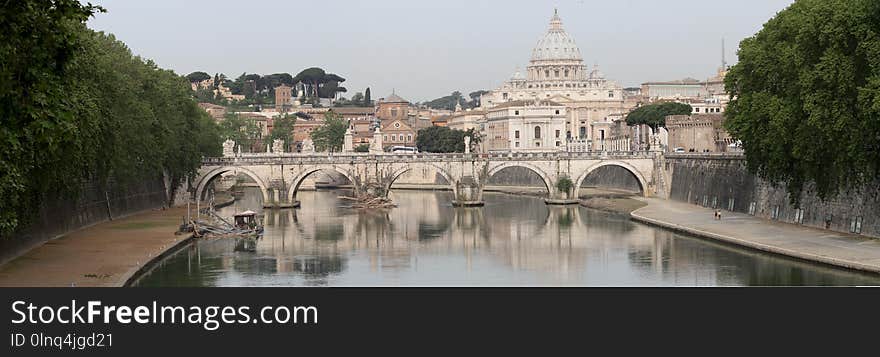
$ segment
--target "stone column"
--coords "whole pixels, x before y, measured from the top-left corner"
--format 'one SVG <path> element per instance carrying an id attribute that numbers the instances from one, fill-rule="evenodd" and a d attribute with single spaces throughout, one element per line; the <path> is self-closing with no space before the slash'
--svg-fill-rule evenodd
<path id="1" fill-rule="evenodd" d="M 348 152 L 346 153 L 354 152 L 353 139 L 352 127 L 349 125 L 345 133 L 344 139 L 343 152 Z"/>
<path id="2" fill-rule="evenodd" d="M 382 135 L 381 131 L 378 126 L 374 131 L 373 140 L 370 146 L 370 150 L 369 150 L 371 154 L 380 154 L 384 153 Z"/>

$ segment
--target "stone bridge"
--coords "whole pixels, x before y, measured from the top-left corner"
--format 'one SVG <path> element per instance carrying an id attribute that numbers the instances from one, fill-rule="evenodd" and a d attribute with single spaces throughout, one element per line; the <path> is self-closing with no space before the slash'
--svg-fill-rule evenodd
<path id="1" fill-rule="evenodd" d="M 530 170 L 539 176 L 546 186 L 548 194 L 545 200 L 548 204 L 568 204 L 577 203 L 577 190 L 588 176 L 600 167 L 611 165 L 626 169 L 637 179 L 643 195 L 650 196 L 655 194 L 661 189 L 663 178 L 661 172 L 662 152 L 562 152 L 461 154 L 370 154 L 366 153 L 322 154 L 262 153 L 237 155 L 204 159 L 192 189 L 197 202 L 202 201 L 207 187 L 216 178 L 225 173 L 245 174 L 255 181 L 262 193 L 264 207 L 275 207 L 282 208 L 298 206 L 297 194 L 300 186 L 307 177 L 316 172 L 325 170 L 339 173 L 348 179 L 357 193 L 367 192 L 378 195 L 387 195 L 396 179 L 409 170 L 431 168 L 446 179 L 453 194 L 453 204 L 457 206 L 478 206 L 483 204 L 483 189 L 489 178 L 505 168 L 520 167 Z M 569 192 L 560 192 L 556 184 L 564 177 L 569 178 L 573 184 Z"/>

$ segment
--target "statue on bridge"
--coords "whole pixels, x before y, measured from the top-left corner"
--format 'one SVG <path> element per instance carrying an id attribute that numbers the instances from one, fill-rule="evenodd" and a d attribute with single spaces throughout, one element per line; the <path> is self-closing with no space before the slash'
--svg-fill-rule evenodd
<path id="1" fill-rule="evenodd" d="M 376 127 L 375 132 L 374 130 L 373 140 L 370 144 L 369 151 L 372 154 L 380 154 L 384 152 L 383 145 L 382 134 L 380 130 L 380 127 Z"/>
<path id="2" fill-rule="evenodd" d="M 230 157 L 234 156 L 235 141 L 228 139 L 227 140 L 223 142 L 223 156 L 226 157 Z"/>
<path id="3" fill-rule="evenodd" d="M 354 152 L 353 137 L 352 126 L 353 125 L 349 124 L 344 135 L 343 152 Z"/>
<path id="4" fill-rule="evenodd" d="M 313 153 L 315 152 L 315 148 L 313 143 L 311 139 L 310 138 L 306 138 L 302 143 L 301 152 L 304 153 Z"/>
<path id="5" fill-rule="evenodd" d="M 272 145 L 272 152 L 275 153 L 284 153 L 284 141 L 280 139 L 274 139 Z"/>

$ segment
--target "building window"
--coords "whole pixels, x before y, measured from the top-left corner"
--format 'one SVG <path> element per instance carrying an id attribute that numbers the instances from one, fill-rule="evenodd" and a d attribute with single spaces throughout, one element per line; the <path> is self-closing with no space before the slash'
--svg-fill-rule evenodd
<path id="1" fill-rule="evenodd" d="M 555 136 L 556 138 L 560 138 L 560 130 L 555 130 Z"/>
<path id="2" fill-rule="evenodd" d="M 579 128 L 579 138 L 583 138 L 586 137 L 586 127 L 583 127 L 583 126 Z"/>
<path id="3" fill-rule="evenodd" d="M 515 132 L 515 138 L 518 139 L 520 138 L 520 132 L 521 131 L 517 130 Z"/>
<path id="4" fill-rule="evenodd" d="M 388 141 L 388 137 L 387 135 L 383 135 L 383 139 L 384 141 Z"/>
<path id="5" fill-rule="evenodd" d="M 541 145 L 541 143 L 540 142 L 536 142 L 535 145 L 536 147 L 540 147 Z"/>
<path id="6" fill-rule="evenodd" d="M 614 95 L 613 91 L 609 91 L 608 93 L 608 97 L 611 98 L 615 97 L 614 96 Z"/>
<path id="7" fill-rule="evenodd" d="M 391 116 L 394 117 L 392 118 L 397 117 L 398 112 L 397 108 L 391 108 Z"/>
<path id="8" fill-rule="evenodd" d="M 393 134 L 391 136 L 391 141 L 396 141 L 397 139 L 396 140 L 396 136 L 397 135 Z"/>
<path id="9" fill-rule="evenodd" d="M 555 114 L 558 114 L 556 115 L 560 114 L 560 111 L 559 110 L 555 110 Z"/>
<path id="10" fill-rule="evenodd" d="M 566 78 L 569 77 L 569 70 L 565 70 L 564 75 Z"/>
<path id="11" fill-rule="evenodd" d="M 519 147 L 520 145 L 520 143 L 519 142 L 515 142 L 515 147 Z"/>
<path id="12" fill-rule="evenodd" d="M 700 108 L 699 107 L 695 107 L 694 109 L 696 113 L 699 113 L 700 112 Z"/>
<path id="13" fill-rule="evenodd" d="M 540 139 L 541 137 L 541 128 L 538 126 L 537 125 L 534 129 L 534 138 L 536 139 Z"/>
<path id="14" fill-rule="evenodd" d="M 560 141 L 556 141 L 556 143 L 555 141 L 556 147 L 560 147 L 561 146 L 561 142 Z"/>
<path id="15" fill-rule="evenodd" d="M 412 142 L 412 135 L 408 134 L 407 137 L 407 142 Z"/>
<path id="16" fill-rule="evenodd" d="M 556 70 L 555 73 L 555 77 L 556 77 L 558 78 L 560 74 L 559 70 Z"/>
<path id="17" fill-rule="evenodd" d="M 503 93 L 503 98 L 504 100 L 508 99 L 508 93 Z"/>
<path id="18" fill-rule="evenodd" d="M 545 70 L 545 78 L 549 78 L 550 77 L 550 73 L 549 70 Z"/>
<path id="19" fill-rule="evenodd" d="M 515 115 L 519 115 L 519 111 L 517 110 L 515 110 Z"/>

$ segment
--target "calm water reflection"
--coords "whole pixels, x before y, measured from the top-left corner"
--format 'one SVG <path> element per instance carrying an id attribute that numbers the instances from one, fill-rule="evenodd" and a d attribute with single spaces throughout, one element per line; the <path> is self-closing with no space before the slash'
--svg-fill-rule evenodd
<path id="1" fill-rule="evenodd" d="M 343 207 L 347 203 L 338 199 L 339 191 L 300 192 L 301 210 L 264 210 L 266 229 L 254 252 L 236 252 L 232 239 L 199 241 L 167 259 L 139 282 L 140 286 L 534 286 L 641 286 L 838 285 L 880 285 L 879 277 L 790 260 L 686 236 L 632 222 L 625 218 L 577 207 L 548 207 L 540 199 L 499 194 L 486 194 L 484 208 L 457 209 L 450 206 L 451 196 L 448 192 L 398 191 L 391 194 L 400 207 L 383 212 L 361 212 Z M 251 189 L 235 205 L 221 209 L 221 216 L 231 216 L 234 212 L 260 207 L 260 196 Z"/>

